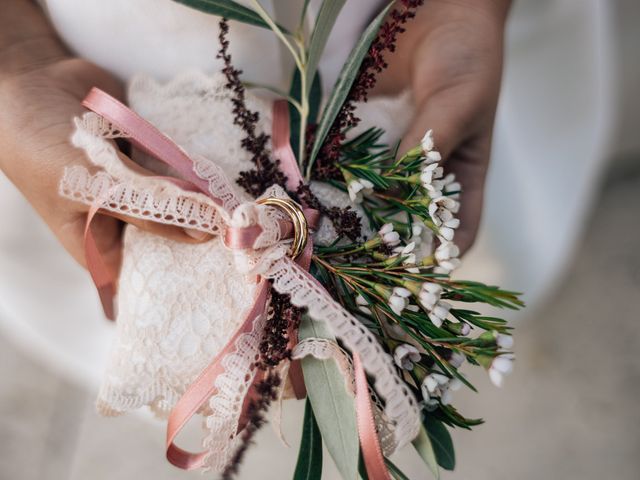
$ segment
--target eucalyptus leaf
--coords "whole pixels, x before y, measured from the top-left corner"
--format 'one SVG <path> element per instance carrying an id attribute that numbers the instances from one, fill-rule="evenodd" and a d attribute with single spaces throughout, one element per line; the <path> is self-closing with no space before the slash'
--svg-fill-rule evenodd
<path id="1" fill-rule="evenodd" d="M 364 31 L 355 47 L 352 50 L 347 60 L 342 69 L 331 94 L 324 109 L 316 132 L 316 136 L 312 150 L 309 159 L 307 173 L 311 171 L 311 168 L 329 131 L 335 120 L 347 97 L 359 70 L 361 64 L 372 42 L 375 38 L 381 25 L 392 6 L 394 6 L 392 1 L 387 7 L 382 10 Z"/>
<path id="2" fill-rule="evenodd" d="M 318 13 L 312 34 L 310 39 L 306 66 L 307 78 L 313 78 L 317 70 L 319 61 L 325 48 L 328 38 L 338 16 L 346 1 L 347 0 L 324 0 Z M 305 94 L 308 94 L 311 89 L 311 85 L 308 85 Z"/>
<path id="3" fill-rule="evenodd" d="M 443 468 L 447 470 L 453 470 L 455 467 L 455 453 L 452 440 L 449 432 L 443 423 L 437 420 L 431 415 L 427 415 L 424 419 L 424 426 L 432 444 L 438 464 Z"/>
<path id="4" fill-rule="evenodd" d="M 322 476 L 322 439 L 314 414 L 310 401 L 307 399 L 305 406 L 305 411 L 303 425 L 303 430 L 296 468 L 294 473 L 293 480 L 320 480 Z"/>
<path id="5" fill-rule="evenodd" d="M 440 478 L 438 463 L 432 442 L 424 426 L 421 426 L 418 436 L 411 442 L 422 459 L 432 472 L 436 479 Z"/>
<path id="6" fill-rule="evenodd" d="M 309 356 L 301 361 L 308 397 L 314 411 L 316 420 L 324 442 L 342 477 L 346 480 L 356 480 L 358 475 L 359 442 L 358 438 L 354 397 L 347 389 L 344 376 L 333 359 L 322 361 Z M 335 341 L 333 335 L 325 323 L 314 321 L 305 315 L 302 320 L 299 331 L 299 336 L 301 340 L 305 338 L 322 338 Z"/>
<path id="7" fill-rule="evenodd" d="M 410 480 L 392 461 L 387 458 L 385 458 L 385 463 L 391 475 L 392 475 L 395 480 Z"/>
<path id="8" fill-rule="evenodd" d="M 248 24 L 265 28 L 270 29 L 270 27 L 256 12 L 249 8 L 239 4 L 232 0 L 173 0 L 176 2 L 198 10 L 207 13 Z M 280 27 L 284 32 L 289 33 L 282 27 Z"/>

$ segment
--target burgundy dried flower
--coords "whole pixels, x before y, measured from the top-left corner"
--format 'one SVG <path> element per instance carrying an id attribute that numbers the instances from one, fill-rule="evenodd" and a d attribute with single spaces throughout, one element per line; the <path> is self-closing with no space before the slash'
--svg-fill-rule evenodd
<path id="1" fill-rule="evenodd" d="M 361 65 L 357 76 L 346 100 L 329 131 L 316 161 L 314 172 L 314 177 L 320 179 L 341 179 L 341 174 L 337 166 L 340 155 L 340 148 L 346 137 L 346 131 L 358 125 L 360 120 L 355 114 L 355 104 L 359 102 L 366 102 L 368 98 L 368 93 L 375 85 L 377 81 L 377 75 L 388 66 L 384 57 L 385 52 L 395 52 L 397 36 L 405 31 L 403 24 L 415 17 L 416 9 L 423 4 L 425 0 L 400 0 L 400 5 L 390 13 L 390 17 L 381 27 Z"/>
<path id="2" fill-rule="evenodd" d="M 233 106 L 234 124 L 240 126 L 246 135 L 241 142 L 241 146 L 252 155 L 251 161 L 256 168 L 241 172 L 236 182 L 253 196 L 257 197 L 265 191 L 270 185 L 277 184 L 282 186 L 286 185 L 286 177 L 279 169 L 279 161 L 273 161 L 270 157 L 270 153 L 267 147 L 269 136 L 264 133 L 257 133 L 257 123 L 259 119 L 259 113 L 249 110 L 246 105 L 245 88 L 240 79 L 242 71 L 237 69 L 233 66 L 231 56 L 228 50 L 229 44 L 227 37 L 229 29 L 227 18 L 222 18 L 219 23 L 219 32 L 218 39 L 221 47 L 216 57 L 223 60 L 224 64 L 222 71 L 227 80 L 226 87 L 230 89 L 235 96 L 231 99 Z"/>

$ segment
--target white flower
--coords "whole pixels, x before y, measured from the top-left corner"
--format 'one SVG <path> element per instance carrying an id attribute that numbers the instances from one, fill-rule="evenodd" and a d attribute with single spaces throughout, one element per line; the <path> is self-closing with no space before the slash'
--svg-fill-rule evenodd
<path id="1" fill-rule="evenodd" d="M 425 228 L 424 224 L 418 219 L 417 221 L 413 221 L 411 225 L 411 236 L 410 240 L 416 247 L 422 243 L 422 233 Z"/>
<path id="2" fill-rule="evenodd" d="M 451 305 L 447 303 L 442 301 L 438 301 L 434 307 L 429 313 L 429 317 L 432 323 L 437 327 L 441 327 L 444 321 L 448 316 Z"/>
<path id="3" fill-rule="evenodd" d="M 470 325 L 466 323 L 462 323 L 460 329 L 460 334 L 463 336 L 467 336 L 470 334 L 471 330 L 471 329 Z"/>
<path id="4" fill-rule="evenodd" d="M 452 399 L 452 394 L 450 388 L 442 388 L 441 391 L 440 397 L 440 401 L 442 405 L 448 405 L 451 403 Z"/>
<path id="5" fill-rule="evenodd" d="M 514 342 L 513 338 L 511 335 L 501 334 L 497 334 L 496 337 L 496 342 L 498 346 L 502 349 L 507 350 L 509 350 L 513 348 Z"/>
<path id="6" fill-rule="evenodd" d="M 433 222 L 437 225 L 441 225 L 454 219 L 453 214 L 459 212 L 459 202 L 452 198 L 447 196 L 438 196 L 440 197 L 433 198 L 429 204 L 428 209 L 429 214 Z M 457 228 L 457 226 L 448 225 L 453 228 Z"/>
<path id="7" fill-rule="evenodd" d="M 462 188 L 460 183 L 455 180 L 455 176 L 453 173 L 449 173 L 445 178 L 444 176 L 443 182 L 444 186 L 443 191 L 448 194 L 447 197 L 455 199 L 459 199 L 460 195 L 460 192 Z"/>
<path id="8" fill-rule="evenodd" d="M 429 394 L 429 397 L 439 393 L 441 387 L 447 385 L 449 381 L 449 377 L 445 375 L 440 373 L 435 372 L 430 374 L 423 380 L 422 384 L 422 388 L 426 390 Z"/>
<path id="9" fill-rule="evenodd" d="M 425 158 L 426 156 L 426 161 L 430 163 L 437 163 L 441 161 L 442 159 L 441 154 L 437 151 L 433 150 L 426 153 Z"/>
<path id="10" fill-rule="evenodd" d="M 411 370 L 414 368 L 414 364 L 420 361 L 421 356 L 417 348 L 412 345 L 408 344 L 402 344 L 395 348 L 394 353 L 394 360 L 397 366 L 405 370 Z"/>
<path id="11" fill-rule="evenodd" d="M 461 367 L 464 362 L 466 358 L 464 355 L 459 352 L 453 352 L 448 360 L 450 365 L 457 369 Z"/>
<path id="12" fill-rule="evenodd" d="M 446 405 L 450 404 L 452 399 L 452 392 L 459 390 L 463 384 L 458 378 L 450 378 L 443 374 L 436 372 L 434 372 L 425 377 L 421 385 L 421 391 L 426 407 L 433 406 L 434 397 L 439 397 L 441 404 Z"/>
<path id="13" fill-rule="evenodd" d="M 348 183 L 348 193 L 350 198 L 352 202 L 356 203 L 360 203 L 362 201 L 363 193 L 370 194 L 373 190 L 374 184 L 368 180 L 359 178 L 355 178 Z"/>
<path id="14" fill-rule="evenodd" d="M 452 379 L 438 372 L 434 372 L 425 377 L 421 385 L 421 391 L 426 407 L 433 406 L 434 397 L 440 397 L 440 403 L 447 405 L 451 402 L 452 396 L 451 392 L 458 389 L 461 385 L 460 380 Z"/>
<path id="15" fill-rule="evenodd" d="M 372 313 L 369 307 L 369 302 L 360 294 L 359 293 L 356 297 L 356 305 L 358 306 L 359 310 L 366 314 L 370 314 Z"/>
<path id="16" fill-rule="evenodd" d="M 389 306 L 395 314 L 400 315 L 405 308 L 409 305 L 409 297 L 411 296 L 411 292 L 405 288 L 401 287 L 394 287 L 391 295 L 388 301 Z"/>
<path id="17" fill-rule="evenodd" d="M 435 249 L 434 256 L 436 261 L 440 262 L 459 257 L 460 252 L 459 248 L 455 244 L 451 242 L 443 242 Z"/>
<path id="18" fill-rule="evenodd" d="M 433 180 L 442 178 L 443 172 L 443 168 L 436 163 L 424 163 L 420 175 L 420 179 L 424 187 L 426 188 L 430 185 Z"/>
<path id="19" fill-rule="evenodd" d="M 440 298 L 442 291 L 442 286 L 434 283 L 426 282 L 422 284 L 418 298 L 420 304 L 428 311 L 432 311 L 435 307 Z"/>
<path id="20" fill-rule="evenodd" d="M 431 129 L 426 132 L 421 141 L 421 146 L 425 154 L 431 151 L 434 147 L 433 131 Z"/>
<path id="21" fill-rule="evenodd" d="M 460 266 L 461 262 L 458 257 L 460 250 L 455 244 L 450 241 L 443 241 L 436 249 L 434 253 L 434 257 L 437 263 L 437 267 L 433 269 L 435 273 L 449 274 Z"/>
<path id="22" fill-rule="evenodd" d="M 394 231 L 394 227 L 392 223 L 387 223 L 382 226 L 378 233 L 382 239 L 385 244 L 391 247 L 397 246 L 400 242 L 400 236 L 398 232 Z"/>
<path id="23" fill-rule="evenodd" d="M 510 373 L 513 369 L 513 357 L 509 355 L 500 355 L 494 358 L 489 369 L 489 376 L 492 383 L 498 387 L 501 387 L 503 383 L 504 377 Z"/>
<path id="24" fill-rule="evenodd" d="M 438 237 L 442 239 L 444 241 L 452 241 L 454 237 L 455 233 L 454 229 L 449 227 L 441 226 L 438 231 Z"/>
<path id="25" fill-rule="evenodd" d="M 411 242 L 404 246 L 398 246 L 393 250 L 398 256 L 403 258 L 402 263 L 405 266 L 410 267 L 405 270 L 411 273 L 419 273 L 420 271 L 416 266 L 416 256 L 413 252 L 415 248 L 415 242 Z"/>
<path id="26" fill-rule="evenodd" d="M 441 179 L 443 175 L 443 168 L 436 163 L 427 163 L 425 162 L 420 174 L 420 181 L 423 188 L 427 190 L 431 198 L 436 198 L 442 196 L 442 190 L 444 186 L 443 181 Z"/>
<path id="27" fill-rule="evenodd" d="M 434 273 L 444 274 L 447 275 L 458 268 L 461 264 L 460 259 L 456 258 L 451 258 L 453 259 L 446 260 L 439 262 L 437 266 L 433 269 Z"/>

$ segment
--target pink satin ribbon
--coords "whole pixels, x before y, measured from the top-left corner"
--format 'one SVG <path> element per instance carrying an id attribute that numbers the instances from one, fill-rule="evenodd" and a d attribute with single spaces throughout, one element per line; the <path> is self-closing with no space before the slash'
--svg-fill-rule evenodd
<path id="1" fill-rule="evenodd" d="M 93 220 L 99 212 L 100 206 L 98 205 L 91 206 L 87 215 L 84 232 L 84 247 L 85 261 L 90 274 L 98 292 L 105 316 L 110 320 L 115 320 L 114 298 L 116 291 L 116 277 L 105 261 L 98 247 L 92 230 L 93 226 Z"/>
<path id="2" fill-rule="evenodd" d="M 353 358 L 355 378 L 356 400 L 356 413 L 358 429 L 363 459 L 369 480 L 391 480 L 384 459 L 377 434 L 368 386 L 364 369 L 359 354 L 353 351 Z"/>
<path id="3" fill-rule="evenodd" d="M 210 194 L 208 182 L 195 175 L 192 159 L 181 148 L 140 116 L 106 93 L 94 87 L 82 102 L 84 106 L 97 113 L 125 132 L 136 146 L 174 168 L 185 180 L 169 179 L 186 190 L 203 192 L 218 203 L 222 203 Z M 215 379 L 223 370 L 221 359 L 234 348 L 236 339 L 244 333 L 251 331 L 257 318 L 264 313 L 270 285 L 263 279 L 259 283 L 253 305 L 230 340 L 212 362 L 190 386 L 171 411 L 167 425 L 166 448 L 167 459 L 177 467 L 190 470 L 203 466 L 207 452 L 192 453 L 179 448 L 174 442 L 182 429 L 216 391 Z M 356 404 L 358 427 L 363 456 L 369 478 L 373 480 L 386 480 L 390 479 L 384 460 L 376 431 L 365 373 L 357 353 L 353 352 L 356 381 Z M 89 211 L 85 231 L 85 256 L 88 268 L 99 292 L 103 307 L 108 318 L 114 318 L 113 297 L 115 293 L 115 274 L 109 270 L 100 253 L 91 229 L 91 224 L 99 209 L 99 205 L 93 205 Z M 287 177 L 287 190 L 295 192 L 303 180 L 290 144 L 288 105 L 286 101 L 274 102 L 272 133 L 274 156 L 280 160 L 280 168 Z M 251 248 L 261 229 L 249 227 L 245 229 L 228 229 L 225 233 L 224 242 L 231 248 Z M 290 380 L 297 398 L 304 398 L 306 392 L 299 362 L 292 362 L 290 370 Z M 310 240 L 304 251 L 297 261 L 306 271 L 310 266 L 313 247 Z M 303 208 L 309 223 L 314 226 L 319 219 L 319 211 Z M 297 330 L 291 327 L 289 331 L 289 347 L 293 348 L 297 342 Z M 283 234 L 291 235 L 291 224 L 285 224 Z M 247 419 L 241 418 L 241 428 Z"/>

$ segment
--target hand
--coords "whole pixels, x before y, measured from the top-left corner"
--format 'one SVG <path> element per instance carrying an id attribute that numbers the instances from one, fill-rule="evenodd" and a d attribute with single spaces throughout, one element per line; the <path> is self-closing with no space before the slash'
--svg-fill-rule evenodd
<path id="1" fill-rule="evenodd" d="M 381 76 L 376 93 L 388 94 L 411 88 L 417 109 L 400 147 L 401 153 L 419 143 L 426 130 L 434 129 L 435 142 L 445 161 L 445 170 L 455 173 L 463 188 L 460 213 L 461 225 L 456 234 L 456 242 L 464 252 L 472 245 L 478 229 L 482 207 L 485 179 L 489 161 L 494 120 L 501 82 L 504 25 L 510 2 L 505 0 L 428 0 L 419 10 L 416 18 L 407 24 L 407 31 L 399 37 L 397 50 L 389 59 L 389 67 Z"/>
<path id="2" fill-rule="evenodd" d="M 58 185 L 66 165 L 90 165 L 84 153 L 70 144 L 73 117 L 85 112 L 80 102 L 92 86 L 97 86 L 114 96 L 122 98 L 123 92 L 121 84 L 107 72 L 88 62 L 70 56 L 59 43 L 37 9 L 28 2 L 16 1 L 9 4 L 9 14 L 15 13 L 18 22 L 30 21 L 23 30 L 12 38 L 10 34 L 0 36 L 0 166 L 9 179 L 15 184 L 43 219 L 69 253 L 84 266 L 83 231 L 88 207 L 61 197 L 58 193 Z M 97 243 L 113 273 L 118 271 L 120 260 L 122 219 L 146 230 L 178 240 L 192 242 L 198 241 L 180 228 L 127 217 L 114 218 L 100 214 L 94 221 Z M 142 173 L 147 173 L 122 154 L 123 160 Z M 197 235 L 201 232 L 194 232 L 199 240 L 207 239 Z"/>

